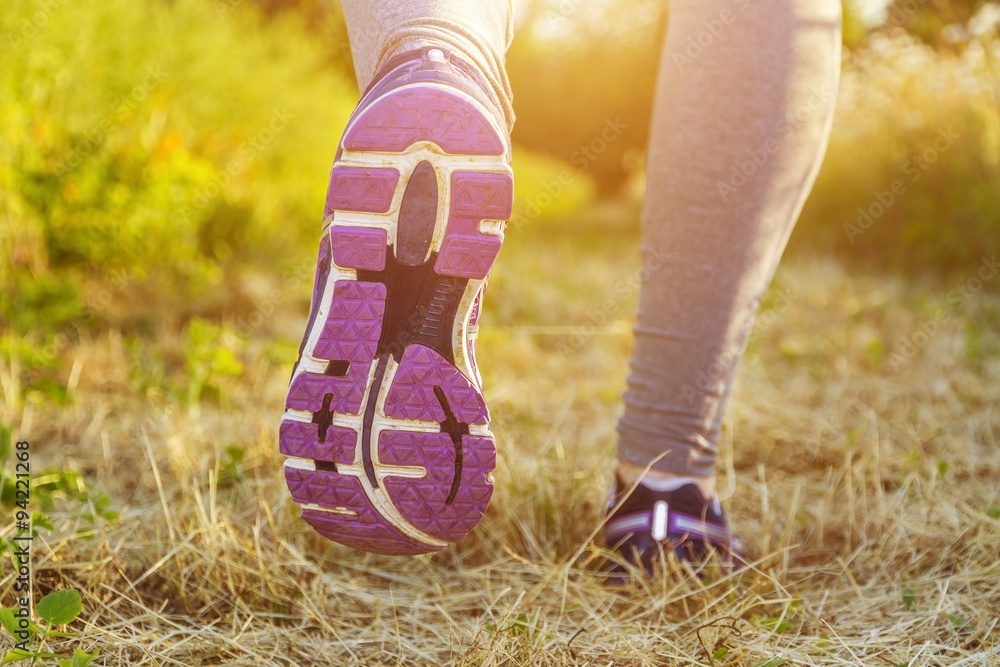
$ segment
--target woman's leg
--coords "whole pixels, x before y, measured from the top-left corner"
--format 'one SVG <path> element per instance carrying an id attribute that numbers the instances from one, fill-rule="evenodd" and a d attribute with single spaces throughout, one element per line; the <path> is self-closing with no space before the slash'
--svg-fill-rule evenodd
<path id="1" fill-rule="evenodd" d="M 341 0 L 347 24 L 359 87 L 365 91 L 375 74 L 392 56 L 427 46 L 441 47 L 478 67 L 498 98 L 509 131 L 514 119 L 510 87 L 504 66 L 506 50 L 513 36 L 513 0 L 353 0 Z"/>
<path id="2" fill-rule="evenodd" d="M 632 481 L 651 463 L 653 477 L 694 477 L 708 497 L 714 492 L 714 465 L 724 409 L 758 306 L 817 173 L 826 145 L 833 114 L 840 64 L 840 0 L 779 0 L 764 3 L 745 0 L 674 0 L 662 57 L 648 155 L 648 184 L 644 209 L 642 259 L 648 278 L 643 280 L 624 413 L 618 426 L 620 467 L 624 481 Z"/>

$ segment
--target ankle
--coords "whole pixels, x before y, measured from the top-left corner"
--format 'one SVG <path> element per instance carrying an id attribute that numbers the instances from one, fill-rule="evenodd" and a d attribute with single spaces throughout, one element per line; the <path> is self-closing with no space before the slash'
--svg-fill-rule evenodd
<path id="1" fill-rule="evenodd" d="M 648 469 L 643 466 L 639 466 L 623 459 L 618 459 L 616 471 L 619 477 L 624 484 L 631 486 L 639 480 L 658 481 L 669 482 L 675 480 L 689 480 L 698 487 L 707 500 L 716 496 L 717 489 L 716 476 L 712 474 L 703 476 L 687 474 L 680 474 L 654 469 Z"/>

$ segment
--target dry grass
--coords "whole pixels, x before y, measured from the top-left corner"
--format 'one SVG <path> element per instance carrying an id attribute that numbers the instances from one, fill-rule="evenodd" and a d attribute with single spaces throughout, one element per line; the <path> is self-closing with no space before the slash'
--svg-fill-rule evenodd
<path id="1" fill-rule="evenodd" d="M 636 268 L 634 234 L 629 227 L 605 233 L 528 229 L 509 241 L 493 284 L 481 352 L 501 454 L 495 499 L 479 530 L 446 553 L 414 558 L 377 557 L 325 542 L 300 521 L 283 483 L 275 436 L 289 367 L 269 364 L 257 345 L 249 346 L 245 376 L 226 392 L 226 409 L 207 402 L 193 409 L 155 388 L 137 396 L 129 383 L 136 371 L 114 333 L 83 343 L 68 353 L 80 366 L 72 406 L 3 406 L 17 433 L 33 440 L 33 464 L 75 466 L 111 495 L 123 516 L 90 540 L 75 539 L 73 515 L 56 513 L 57 530 L 35 547 L 35 593 L 75 586 L 84 597 L 81 647 L 101 646 L 100 665 L 674 665 L 705 664 L 723 641 L 729 651 L 715 665 L 751 665 L 776 657 L 798 665 L 1000 665 L 1000 522 L 988 510 L 1000 505 L 1000 428 L 993 414 L 1000 386 L 996 354 L 1000 301 L 983 289 L 960 308 L 945 305 L 949 285 L 915 287 L 882 277 L 849 276 L 835 265 L 814 261 L 783 266 L 774 289 L 786 289 L 788 303 L 770 297 L 739 381 L 727 423 L 721 480 L 729 512 L 755 563 L 747 572 L 726 578 L 648 582 L 627 591 L 607 590 L 594 571 L 597 551 L 592 542 L 609 479 L 618 396 L 624 381 L 629 338 L 615 321 L 574 343 L 574 325 L 613 294 L 610 285 Z M 946 322 L 905 364 L 891 362 L 905 337 L 934 311 L 935 304 L 948 308 Z M 226 446 L 247 448 L 240 466 L 225 465 Z M 902 589 L 912 588 L 915 604 L 905 609 Z M 762 618 L 789 621 L 775 633 Z M 7 574 L 0 591 L 9 598 L 13 579 Z M 280 330 L 300 326 L 300 310 Z"/>

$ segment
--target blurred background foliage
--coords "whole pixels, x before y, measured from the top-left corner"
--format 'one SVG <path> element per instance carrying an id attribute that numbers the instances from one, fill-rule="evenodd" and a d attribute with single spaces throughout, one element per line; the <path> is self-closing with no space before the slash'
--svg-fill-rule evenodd
<path id="1" fill-rule="evenodd" d="M 4 0 L 0 19 L 0 352 L 30 368 L 54 368 L 67 344 L 110 326 L 140 335 L 158 328 L 190 331 L 190 321 L 236 322 L 260 310 L 262 299 L 303 271 L 315 249 L 328 171 L 342 129 L 358 96 L 343 17 L 334 0 L 105 0 L 101 2 Z M 973 271 L 982 255 L 993 255 L 1000 230 L 1000 5 L 973 0 L 891 0 L 890 4 L 845 4 L 843 82 L 829 154 L 790 246 L 793 253 L 830 253 L 859 268 L 938 276 Z M 508 66 L 517 103 L 515 222 L 568 227 L 595 211 L 630 211 L 633 233 L 643 182 L 643 156 L 660 45 L 669 18 L 663 0 L 523 0 Z M 858 235 L 850 227 L 899 178 L 907 190 Z M 594 159 L 577 159 L 612 118 L 624 128 Z M 277 296 L 304 309 L 310 289 L 297 283 Z M 951 138 L 945 149 L 934 148 L 941 133 Z"/>

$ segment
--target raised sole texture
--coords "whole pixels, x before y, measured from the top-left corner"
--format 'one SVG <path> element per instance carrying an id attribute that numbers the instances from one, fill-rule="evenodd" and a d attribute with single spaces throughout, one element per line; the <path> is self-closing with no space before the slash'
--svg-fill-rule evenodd
<path id="1" fill-rule="evenodd" d="M 504 137 L 487 110 L 468 95 L 439 83 L 411 85 L 385 93 L 353 118 L 342 140 L 342 152 L 332 171 L 326 209 L 328 226 L 322 238 L 309 325 L 290 384 L 279 439 L 291 498 L 303 506 L 302 518 L 326 537 L 346 545 L 378 553 L 413 554 L 438 550 L 465 537 L 481 520 L 492 494 L 496 452 L 474 359 L 474 334 L 482 288 L 502 244 L 503 224 L 511 215 L 513 186 Z"/>

